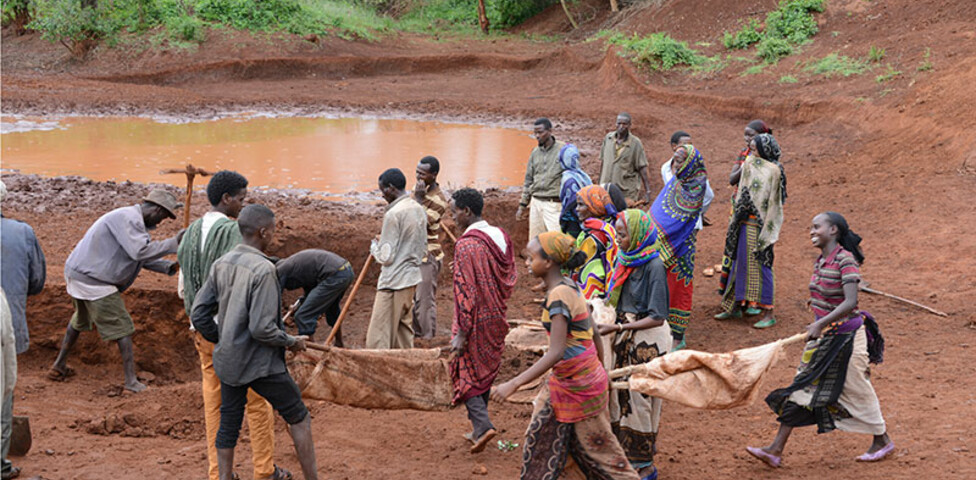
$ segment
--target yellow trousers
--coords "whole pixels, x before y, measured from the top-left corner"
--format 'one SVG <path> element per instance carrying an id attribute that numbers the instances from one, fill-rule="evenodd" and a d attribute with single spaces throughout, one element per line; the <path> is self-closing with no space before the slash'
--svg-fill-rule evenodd
<path id="1" fill-rule="evenodd" d="M 219 480 L 215 441 L 220 422 L 221 392 L 221 385 L 213 366 L 213 352 L 215 345 L 204 339 L 199 333 L 195 333 L 194 338 L 196 348 L 199 354 L 202 374 L 202 389 L 204 405 L 207 448 L 209 465 L 208 474 L 210 480 Z M 249 389 L 246 410 L 246 417 L 250 434 L 255 480 L 270 477 L 274 472 L 274 412 L 272 406 L 262 397 Z"/>

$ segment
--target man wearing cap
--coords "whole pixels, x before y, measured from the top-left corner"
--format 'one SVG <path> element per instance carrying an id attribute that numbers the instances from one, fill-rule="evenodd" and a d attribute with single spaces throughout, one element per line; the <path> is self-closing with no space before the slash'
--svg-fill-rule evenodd
<path id="1" fill-rule="evenodd" d="M 125 308 L 121 295 L 135 280 L 142 268 L 174 276 L 178 266 L 176 262 L 162 259 L 165 255 L 175 254 L 183 232 L 163 241 L 152 241 L 148 232 L 166 218 L 176 219 L 176 209 L 181 207 L 173 194 L 161 189 L 153 189 L 141 204 L 118 208 L 104 215 L 93 224 L 68 257 L 65 266 L 66 287 L 76 309 L 68 326 L 58 355 L 48 374 L 49 379 L 62 381 L 74 373 L 67 365 L 67 358 L 81 331 L 91 330 L 95 326 L 104 341 L 117 341 L 123 362 L 126 389 L 136 393 L 147 387 L 139 382 L 136 376 L 131 336 L 135 330 L 133 322 Z"/>

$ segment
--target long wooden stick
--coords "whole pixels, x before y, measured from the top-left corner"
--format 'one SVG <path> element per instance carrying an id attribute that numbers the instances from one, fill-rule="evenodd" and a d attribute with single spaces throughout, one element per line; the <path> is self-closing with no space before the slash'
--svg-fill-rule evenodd
<path id="1" fill-rule="evenodd" d="M 291 305 L 285 315 L 283 316 L 282 320 L 287 326 L 289 321 L 291 316 L 296 312 L 302 301 L 302 298 L 299 298 Z"/>
<path id="2" fill-rule="evenodd" d="M 327 347 L 331 345 L 343 321 L 346 317 L 349 311 L 352 301 L 361 285 L 369 268 L 372 265 L 373 257 L 371 253 L 367 255 L 367 259 L 343 307 L 339 317 L 337 320 L 324 344 Z"/>
<path id="3" fill-rule="evenodd" d="M 944 317 L 948 317 L 947 313 L 940 311 L 914 301 L 901 297 L 861 285 L 859 289 L 868 293 L 879 295 L 899 301 L 921 308 L 938 316 Z"/>
<path id="4" fill-rule="evenodd" d="M 567 16 L 574 30 L 578 28 L 578 25 L 572 15 L 565 1 L 566 0 L 560 0 L 561 6 L 562 4 L 563 9 Z"/>
<path id="5" fill-rule="evenodd" d="M 643 364 L 633 365 L 612 370 L 608 372 L 609 378 L 613 379 L 627 376 L 638 370 L 643 369 L 647 364 Z M 778 343 L 783 346 L 802 341 L 806 339 L 807 334 L 806 332 L 802 332 L 787 338 L 779 340 Z M 626 382 L 617 382 L 621 384 Z"/>

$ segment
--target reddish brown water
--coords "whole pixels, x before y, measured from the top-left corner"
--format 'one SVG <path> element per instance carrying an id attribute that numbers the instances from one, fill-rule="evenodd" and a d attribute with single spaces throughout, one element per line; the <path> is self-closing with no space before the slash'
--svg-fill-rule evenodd
<path id="1" fill-rule="evenodd" d="M 424 155 L 435 155 L 441 162 L 440 183 L 450 188 L 521 185 L 528 156 L 535 143 L 527 131 L 462 124 L 381 119 L 284 117 L 272 118 L 233 118 L 195 123 L 169 124 L 142 118 L 101 118 L 80 117 L 58 120 L 56 129 L 36 129 L 38 124 L 6 118 L 2 138 L 2 167 L 49 176 L 78 175 L 97 180 L 156 182 L 185 186 L 185 176 L 159 174 L 162 169 L 181 168 L 188 163 L 211 170 L 233 169 L 247 176 L 253 186 L 308 189 L 335 194 L 376 189 L 378 175 L 387 168 L 401 168 L 411 181 L 418 161 Z"/>

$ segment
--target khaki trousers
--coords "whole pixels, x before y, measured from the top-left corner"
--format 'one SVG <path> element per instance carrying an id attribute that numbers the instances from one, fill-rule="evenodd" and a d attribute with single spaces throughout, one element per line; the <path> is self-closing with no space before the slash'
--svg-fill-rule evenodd
<path id="1" fill-rule="evenodd" d="M 208 475 L 210 480 L 219 480 L 215 441 L 220 423 L 221 385 L 213 366 L 213 352 L 215 345 L 202 337 L 199 333 L 194 333 L 194 340 L 200 359 L 202 375 L 202 390 L 204 403 L 207 450 L 209 465 Z M 256 480 L 271 476 L 274 472 L 274 411 L 267 401 L 252 390 L 247 393 L 246 417 L 250 434 L 254 470 L 253 475 Z"/>
<path id="2" fill-rule="evenodd" d="M 420 268 L 422 277 L 421 283 L 417 286 L 415 302 L 413 313 L 413 328 L 416 335 L 425 338 L 430 338 L 436 336 L 436 295 L 439 275 L 442 265 L 442 261 L 437 259 L 428 252 L 425 262 L 422 263 Z"/>
<path id="3" fill-rule="evenodd" d="M 561 213 L 561 203 L 558 201 L 549 201 L 532 198 L 529 207 L 529 241 L 542 233 L 561 230 L 559 220 Z"/>
<path id="4" fill-rule="evenodd" d="M 408 349 L 413 347 L 414 332 L 412 326 L 412 315 L 416 286 L 413 286 L 398 290 L 377 290 L 366 338 L 366 349 Z"/>

